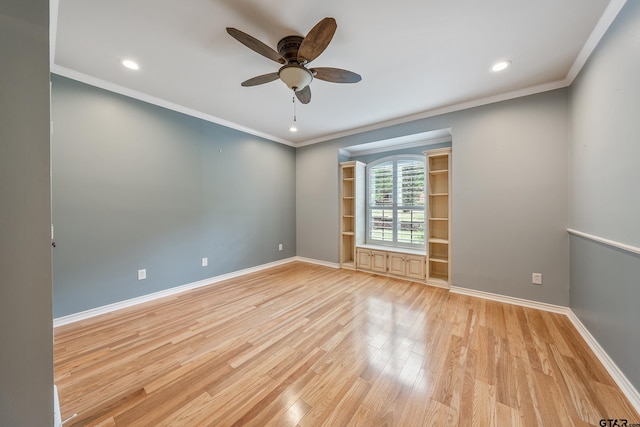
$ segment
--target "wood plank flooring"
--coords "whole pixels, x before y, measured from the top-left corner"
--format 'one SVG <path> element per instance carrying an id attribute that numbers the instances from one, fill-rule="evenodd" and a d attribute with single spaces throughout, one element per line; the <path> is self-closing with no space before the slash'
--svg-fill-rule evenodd
<path id="1" fill-rule="evenodd" d="M 565 316 L 450 293 L 445 290 L 380 276 L 296 262 L 55 329 L 55 381 L 58 385 L 63 419 L 78 414 L 67 426 L 524 426 L 599 426 L 600 419 L 627 419 L 629 424 L 640 423 L 640 418 Z"/>

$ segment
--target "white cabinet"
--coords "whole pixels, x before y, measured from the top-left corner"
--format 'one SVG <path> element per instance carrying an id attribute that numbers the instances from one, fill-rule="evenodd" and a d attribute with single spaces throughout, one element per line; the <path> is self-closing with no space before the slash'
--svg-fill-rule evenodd
<path id="1" fill-rule="evenodd" d="M 410 255 L 406 255 L 405 260 L 405 275 L 410 278 L 421 280 L 424 280 L 426 276 L 426 258 L 423 256 Z"/>
<path id="2" fill-rule="evenodd" d="M 386 262 L 387 258 L 387 254 L 381 251 L 371 250 L 371 257 L 372 261 L 371 270 L 376 272 L 385 273 L 387 270 L 387 266 Z"/>
<path id="3" fill-rule="evenodd" d="M 367 270 L 371 270 L 371 255 L 369 250 L 365 250 L 358 248 L 356 250 L 356 260 L 357 258 L 356 267 L 358 269 Z"/>
<path id="4" fill-rule="evenodd" d="M 368 270 L 380 273 L 387 273 L 387 254 L 383 251 L 359 248 L 356 249 L 357 259 L 357 268 L 363 270 Z"/>
<path id="5" fill-rule="evenodd" d="M 424 283 L 426 275 L 426 255 L 411 254 L 394 250 L 380 250 L 361 247 L 356 247 L 356 254 L 357 259 L 356 266 L 357 270 L 369 271 Z"/>
<path id="6" fill-rule="evenodd" d="M 416 279 L 419 281 L 424 281 L 426 274 L 426 257 L 421 255 L 417 255 L 397 253 L 390 252 L 388 255 L 388 264 L 389 266 L 388 273 L 395 276 L 400 276 L 412 279 Z"/>
<path id="7" fill-rule="evenodd" d="M 397 275 L 400 276 L 404 276 L 406 271 L 405 264 L 405 255 L 400 253 L 389 253 L 388 258 L 389 270 L 389 274 Z"/>

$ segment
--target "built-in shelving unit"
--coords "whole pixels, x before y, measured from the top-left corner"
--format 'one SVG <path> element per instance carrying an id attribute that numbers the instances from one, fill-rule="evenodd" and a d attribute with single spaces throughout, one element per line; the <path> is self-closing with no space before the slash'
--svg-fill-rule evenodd
<path id="1" fill-rule="evenodd" d="M 450 287 L 451 269 L 451 249 L 450 238 L 451 222 L 450 218 L 451 210 L 451 148 L 443 148 L 425 152 L 427 168 L 427 193 L 428 197 L 427 208 L 427 283 L 435 286 Z"/>
<path id="2" fill-rule="evenodd" d="M 364 243 L 364 230 L 365 164 L 357 161 L 349 161 L 340 163 L 341 172 L 340 175 L 340 183 L 341 187 L 340 198 L 340 266 L 343 268 L 355 269 L 356 254 L 355 249 L 356 245 Z"/>

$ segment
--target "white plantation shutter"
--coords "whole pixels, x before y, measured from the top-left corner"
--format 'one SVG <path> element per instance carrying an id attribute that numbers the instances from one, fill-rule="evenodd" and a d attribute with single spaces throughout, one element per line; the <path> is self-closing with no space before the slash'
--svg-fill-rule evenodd
<path id="1" fill-rule="evenodd" d="M 393 156 L 376 161 L 368 166 L 367 231 L 367 242 L 395 246 L 418 247 L 424 247 L 425 211 L 425 164 L 423 156 Z"/>
<path id="2" fill-rule="evenodd" d="M 370 169 L 369 174 L 369 206 L 370 204 L 368 223 L 370 232 L 369 235 L 372 239 L 387 242 L 393 242 L 393 194 L 394 166 L 392 161 L 381 163 Z"/>

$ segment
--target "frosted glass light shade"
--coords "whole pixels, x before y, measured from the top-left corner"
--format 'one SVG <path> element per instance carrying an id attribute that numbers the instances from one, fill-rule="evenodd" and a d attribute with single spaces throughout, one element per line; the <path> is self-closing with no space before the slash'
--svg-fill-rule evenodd
<path id="1" fill-rule="evenodd" d="M 303 89 L 310 84 L 313 78 L 313 74 L 310 71 L 303 67 L 298 65 L 286 65 L 280 69 L 279 73 L 279 77 L 290 89 L 298 91 Z"/>

